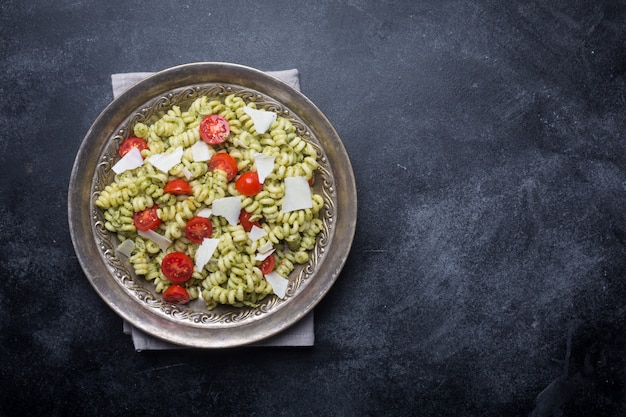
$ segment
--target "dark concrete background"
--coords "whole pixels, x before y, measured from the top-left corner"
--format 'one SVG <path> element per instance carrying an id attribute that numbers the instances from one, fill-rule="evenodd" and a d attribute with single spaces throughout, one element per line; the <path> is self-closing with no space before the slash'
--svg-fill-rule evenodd
<path id="1" fill-rule="evenodd" d="M 0 3 L 0 402 L 0 415 L 42 415 L 409 416 L 539 416 L 626 416 L 626 307 L 625 134 L 626 1 L 411 1 L 233 2 L 45 1 L 24 0 Z M 90 124 L 112 99 L 110 73 L 158 70 L 198 60 L 232 62 L 267 70 L 299 68 L 303 92 L 328 116 L 343 140 L 353 164 L 359 195 L 358 226 L 352 251 L 336 284 L 316 310 L 316 347 L 206 351 L 134 352 L 130 338 L 122 334 L 122 321 L 94 292 L 76 260 L 67 225 L 67 190 L 73 159 Z"/>

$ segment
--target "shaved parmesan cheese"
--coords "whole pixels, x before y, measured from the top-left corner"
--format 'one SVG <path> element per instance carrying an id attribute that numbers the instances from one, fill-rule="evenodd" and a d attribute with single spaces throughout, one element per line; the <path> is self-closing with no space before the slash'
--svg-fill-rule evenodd
<path id="1" fill-rule="evenodd" d="M 229 224 L 233 226 L 237 225 L 241 209 L 241 199 L 238 195 L 233 197 L 227 197 L 214 200 L 212 204 L 213 215 L 225 217 Z"/>
<path id="2" fill-rule="evenodd" d="M 282 208 L 282 213 L 303 209 L 312 208 L 312 199 L 310 187 L 306 178 L 299 176 L 301 177 L 291 177 L 285 178 L 285 194 L 283 199 Z"/>
<path id="3" fill-rule="evenodd" d="M 269 128 L 272 122 L 274 122 L 277 118 L 276 113 L 250 108 L 252 107 L 245 106 L 243 109 L 246 114 L 251 117 L 253 121 L 255 130 L 260 134 L 265 133 Z"/>
<path id="4" fill-rule="evenodd" d="M 254 258 L 258 261 L 262 261 L 266 259 L 268 257 L 274 252 L 275 252 L 275 249 L 271 249 L 270 251 L 261 253 L 257 253 Z"/>
<path id="5" fill-rule="evenodd" d="M 201 162 L 210 160 L 215 152 L 205 141 L 199 141 L 190 147 L 192 158 L 194 162 Z"/>
<path id="6" fill-rule="evenodd" d="M 251 241 L 256 241 L 263 237 L 267 236 L 267 232 L 262 228 L 258 227 L 255 225 L 253 225 L 248 235 Z"/>
<path id="7" fill-rule="evenodd" d="M 144 160 L 138 148 L 132 147 L 130 151 L 125 154 L 111 169 L 117 174 L 119 174 L 127 170 L 135 169 L 143 165 Z"/>
<path id="8" fill-rule="evenodd" d="M 130 256 L 135 248 L 135 244 L 133 240 L 131 239 L 127 239 L 118 245 L 117 250 L 120 253 L 128 257 Z"/>
<path id="9" fill-rule="evenodd" d="M 189 180 L 193 177 L 193 173 L 187 168 L 185 166 L 182 170 L 182 171 L 185 176 L 187 180 Z"/>
<path id="10" fill-rule="evenodd" d="M 273 271 L 266 275 L 265 274 L 265 278 L 272 287 L 274 294 L 278 296 L 279 298 L 284 299 L 286 294 L 287 287 L 289 283 L 289 281 L 277 273 Z"/>
<path id="11" fill-rule="evenodd" d="M 243 142 L 243 141 L 238 138 L 235 138 L 233 141 L 233 145 L 246 149 L 250 148 Z"/>
<path id="12" fill-rule="evenodd" d="M 154 167 L 166 173 L 177 164 L 181 162 L 181 159 L 183 155 L 183 150 L 182 146 L 176 148 L 173 152 L 167 152 L 153 155 L 148 158 L 147 162 L 151 163 Z"/>
<path id="13" fill-rule="evenodd" d="M 255 160 L 257 174 L 258 174 L 259 181 L 262 185 L 266 177 L 271 174 L 274 168 L 275 156 L 270 156 L 264 155 L 260 153 L 255 153 L 253 156 Z"/>
<path id="14" fill-rule="evenodd" d="M 196 213 L 197 216 L 206 218 L 210 218 L 212 214 L 212 210 L 209 208 L 205 208 Z"/>
<path id="15" fill-rule="evenodd" d="M 202 242 L 198 248 L 196 252 L 195 258 L 196 266 L 197 271 L 201 271 L 204 267 L 210 260 L 213 254 L 217 248 L 220 240 L 219 238 L 204 238 Z"/>
<path id="16" fill-rule="evenodd" d="M 138 230 L 137 233 L 141 236 L 150 240 L 157 244 L 164 253 L 172 243 L 172 241 L 161 235 L 154 230 L 142 231 Z"/>
<path id="17" fill-rule="evenodd" d="M 271 251 L 273 248 L 272 242 L 270 241 L 269 241 L 264 244 L 264 245 L 259 248 L 258 247 L 258 252 L 261 253 L 265 253 Z"/>

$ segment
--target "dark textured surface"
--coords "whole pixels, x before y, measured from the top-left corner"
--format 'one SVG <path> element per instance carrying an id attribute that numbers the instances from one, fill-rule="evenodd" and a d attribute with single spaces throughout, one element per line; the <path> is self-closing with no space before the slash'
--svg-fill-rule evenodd
<path id="1" fill-rule="evenodd" d="M 0 309 L 0 415 L 109 415 L 496 416 L 599 416 L 626 416 L 626 308 L 625 134 L 626 6 L 625 1 L 408 1 L 238 2 L 4 1 L 0 6 Z M 353 162 L 359 197 L 358 225 L 352 252 L 337 283 L 316 310 L 316 346 L 310 349 L 240 349 L 229 351 L 134 352 L 130 338 L 122 334 L 122 321 L 94 292 L 75 258 L 67 226 L 67 187 L 75 154 L 88 127 L 112 98 L 110 73 L 158 70 L 196 60 L 234 62 L 266 70 L 300 68 L 302 91 L 325 113 L 340 134 Z"/>

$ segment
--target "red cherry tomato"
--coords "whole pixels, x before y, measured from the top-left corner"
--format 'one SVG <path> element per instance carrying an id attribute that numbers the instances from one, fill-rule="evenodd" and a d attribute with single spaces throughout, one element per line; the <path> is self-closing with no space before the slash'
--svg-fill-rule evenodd
<path id="1" fill-rule="evenodd" d="M 207 143 L 213 145 L 219 144 L 224 142 L 230 137 L 230 127 L 227 120 L 223 117 L 217 114 L 213 114 L 205 117 L 200 124 L 200 134 L 202 139 Z"/>
<path id="2" fill-rule="evenodd" d="M 186 304 L 190 301 L 190 297 L 186 289 L 179 285 L 172 285 L 163 292 L 162 297 L 163 295 L 163 300 L 169 303 L 178 304 Z"/>
<path id="3" fill-rule="evenodd" d="M 252 196 L 258 194 L 262 190 L 263 186 L 259 181 L 258 174 L 255 172 L 245 172 L 238 178 L 235 184 L 238 191 L 243 195 L 248 196 Z"/>
<path id="4" fill-rule="evenodd" d="M 164 192 L 177 195 L 192 195 L 193 193 L 192 189 L 189 183 L 183 179 L 173 179 L 166 184 L 164 188 Z"/>
<path id="5" fill-rule="evenodd" d="M 275 263 L 275 259 L 274 254 L 269 255 L 266 259 L 262 261 L 260 267 L 259 267 L 263 275 L 269 274 L 274 269 Z"/>
<path id="6" fill-rule="evenodd" d="M 149 148 L 147 142 L 143 139 L 136 137 L 130 137 L 120 144 L 119 153 L 122 157 L 128 153 L 133 147 L 138 149 L 140 152 L 144 150 Z"/>
<path id="7" fill-rule="evenodd" d="M 154 230 L 161 224 L 161 220 L 158 216 L 157 210 L 159 206 L 155 205 L 154 206 L 145 210 L 133 214 L 133 222 L 135 226 L 138 230 L 143 231 Z"/>
<path id="8" fill-rule="evenodd" d="M 239 220 L 240 223 L 246 232 L 250 232 L 252 228 L 253 225 L 258 227 L 262 227 L 258 221 L 250 221 L 250 219 L 253 215 L 254 214 L 248 212 L 244 209 L 242 209 L 240 213 Z"/>
<path id="9" fill-rule="evenodd" d="M 189 256 L 182 252 L 171 252 L 164 257 L 161 263 L 161 269 L 163 273 L 168 279 L 171 282 L 175 284 L 181 284 L 189 280 L 192 274 L 194 266 L 193 262 Z"/>
<path id="10" fill-rule="evenodd" d="M 185 228 L 185 235 L 191 242 L 201 244 L 204 238 L 211 238 L 213 226 L 212 223 L 209 219 L 199 216 L 195 216 L 187 221 Z"/>
<path id="11" fill-rule="evenodd" d="M 222 152 L 214 154 L 209 162 L 208 169 L 211 171 L 218 169 L 226 172 L 227 176 L 227 180 L 230 181 L 235 178 L 238 170 L 237 163 L 233 157 L 226 153 Z"/>

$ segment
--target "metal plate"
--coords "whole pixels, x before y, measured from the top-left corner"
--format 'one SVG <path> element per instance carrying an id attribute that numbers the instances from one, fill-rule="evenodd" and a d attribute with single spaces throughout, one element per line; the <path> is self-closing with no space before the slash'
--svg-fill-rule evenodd
<path id="1" fill-rule="evenodd" d="M 68 193 L 68 213 L 71 237 L 80 263 L 92 286 L 107 304 L 124 319 L 141 330 L 163 340 L 184 346 L 202 348 L 220 348 L 240 346 L 259 341 L 283 331 L 309 313 L 328 292 L 340 273 L 351 247 L 356 225 L 357 207 L 356 185 L 349 157 L 336 131 L 318 108 L 305 96 L 276 78 L 256 69 L 229 63 L 195 63 L 175 67 L 156 73 L 130 88 L 104 109 L 88 131 L 78 152 L 72 171 Z M 316 176 L 315 191 L 323 196 L 325 201 L 322 217 L 324 228 L 318 238 L 309 263 L 296 269 L 289 276 L 290 284 L 287 298 L 281 301 L 274 296 L 268 297 L 256 308 L 221 306 L 209 312 L 198 303 L 176 306 L 163 302 L 150 283 L 141 277 L 137 277 L 126 259 L 116 254 L 117 239 L 103 227 L 101 210 L 93 204 L 98 193 L 112 178 L 110 168 L 115 161 L 119 143 L 126 138 L 136 122 L 147 120 L 174 105 L 184 108 L 198 95 L 207 91 L 213 94 L 240 94 L 290 119 L 298 128 L 302 137 L 314 145 L 319 154 L 320 170 Z"/>

